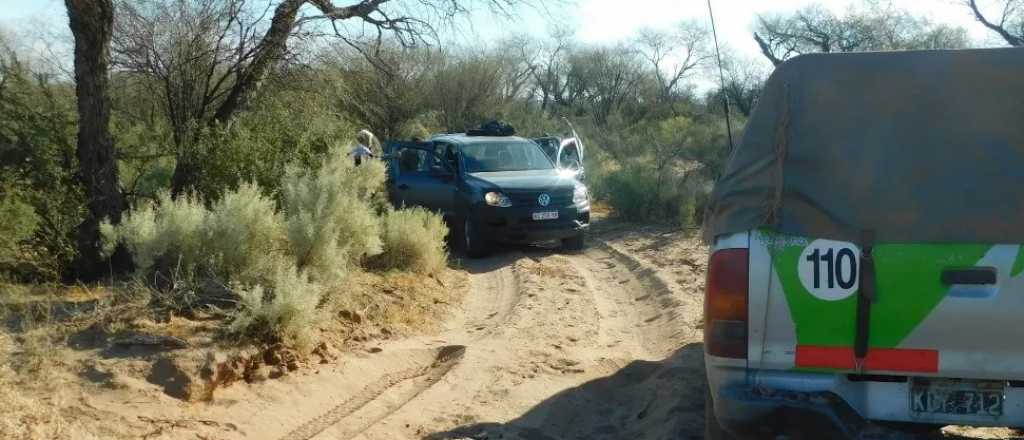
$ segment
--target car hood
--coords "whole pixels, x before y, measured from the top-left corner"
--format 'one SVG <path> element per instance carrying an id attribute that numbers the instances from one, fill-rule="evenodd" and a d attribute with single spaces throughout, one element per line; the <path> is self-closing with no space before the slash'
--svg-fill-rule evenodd
<path id="1" fill-rule="evenodd" d="M 561 173 L 553 169 L 551 170 L 509 171 L 501 172 L 491 172 L 469 173 L 470 177 L 482 186 L 496 187 L 502 190 L 535 190 L 572 189 L 578 184 L 572 175 Z"/>

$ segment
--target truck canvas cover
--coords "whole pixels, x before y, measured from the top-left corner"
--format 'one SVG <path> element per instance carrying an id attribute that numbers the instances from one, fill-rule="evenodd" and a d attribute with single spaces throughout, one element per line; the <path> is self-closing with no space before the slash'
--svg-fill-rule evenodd
<path id="1" fill-rule="evenodd" d="M 862 231 L 871 230 L 877 242 L 902 243 L 1024 243 L 1024 48 L 1000 49 L 803 55 L 780 65 L 765 85 L 758 106 L 713 193 L 705 224 L 706 238 L 755 229 L 770 229 L 783 234 L 857 242 Z"/>

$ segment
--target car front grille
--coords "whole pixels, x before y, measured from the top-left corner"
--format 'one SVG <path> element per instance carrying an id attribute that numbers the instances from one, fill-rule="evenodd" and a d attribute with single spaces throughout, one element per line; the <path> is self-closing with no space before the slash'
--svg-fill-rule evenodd
<path id="1" fill-rule="evenodd" d="M 549 192 L 543 191 L 525 191 L 523 192 L 509 192 L 505 193 L 512 199 L 513 206 L 543 208 L 539 203 L 538 199 L 541 194 L 548 194 L 551 200 L 546 207 L 562 207 L 572 205 L 572 193 L 568 191 L 553 191 Z"/>

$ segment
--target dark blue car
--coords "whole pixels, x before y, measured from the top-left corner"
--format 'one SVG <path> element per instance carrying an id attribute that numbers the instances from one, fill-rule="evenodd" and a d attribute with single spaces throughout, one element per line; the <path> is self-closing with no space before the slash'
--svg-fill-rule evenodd
<path id="1" fill-rule="evenodd" d="M 385 146 L 389 172 L 389 198 L 395 206 L 420 206 L 442 213 L 454 233 L 458 233 L 469 257 L 478 257 L 487 254 L 494 243 L 532 243 L 557 240 L 568 250 L 581 250 L 584 245 L 584 234 L 590 224 L 590 202 L 586 186 L 577 179 L 577 170 L 559 168 L 534 140 L 513 136 L 497 136 L 492 133 L 439 134 L 424 142 L 390 142 Z"/>

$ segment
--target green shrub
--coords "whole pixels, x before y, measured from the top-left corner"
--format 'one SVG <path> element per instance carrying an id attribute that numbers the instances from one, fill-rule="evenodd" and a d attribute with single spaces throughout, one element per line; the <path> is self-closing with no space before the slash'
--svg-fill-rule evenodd
<path id="1" fill-rule="evenodd" d="M 32 237 L 38 226 L 40 219 L 31 205 L 24 203 L 11 193 L 0 195 L 0 223 L 0 272 L 8 272 L 4 269 L 11 269 L 27 259 L 25 244 Z"/>
<path id="2" fill-rule="evenodd" d="M 244 182 L 255 182 L 268 194 L 277 193 L 288 166 L 315 167 L 319 159 L 333 148 L 340 148 L 352 141 L 358 128 L 331 111 L 330 103 L 320 90 L 289 87 L 269 89 L 253 103 L 253 108 L 239 114 L 237 119 L 227 128 L 220 127 L 208 130 L 199 138 L 190 155 L 202 166 L 196 190 L 209 199 L 217 199 L 226 189 L 235 187 Z M 305 82 L 306 79 L 298 78 L 295 82 Z"/>
<path id="3" fill-rule="evenodd" d="M 182 271 L 190 273 L 209 260 L 209 253 L 203 249 L 209 245 L 204 229 L 209 213 L 196 197 L 191 195 L 172 199 L 169 193 L 164 192 L 158 195 L 157 203 L 146 203 L 124 215 L 120 224 L 116 227 L 107 222 L 101 224 L 105 254 L 110 255 L 118 243 L 124 243 L 133 256 L 137 276 L 145 277 L 155 271 L 168 270 Z"/>
<path id="4" fill-rule="evenodd" d="M 109 254 L 119 242 L 124 243 L 133 255 L 137 276 L 146 277 L 155 274 L 210 278 L 220 283 L 237 282 L 248 284 L 260 283 L 279 257 L 284 235 L 281 218 L 276 212 L 273 200 L 261 194 L 256 184 L 246 184 L 235 190 L 229 191 L 208 210 L 201 204 L 196 196 L 183 196 L 173 200 L 167 192 L 159 194 L 157 204 L 148 203 L 126 214 L 121 224 L 115 227 L 106 222 L 101 227 L 104 243 L 104 251 Z"/>
<path id="5" fill-rule="evenodd" d="M 688 194 L 680 201 L 679 208 L 679 225 L 684 228 L 687 228 L 695 226 L 699 224 L 699 219 L 697 216 L 697 201 L 695 196 Z"/>
<path id="6" fill-rule="evenodd" d="M 12 194 L 20 205 L 29 205 L 37 221 L 32 236 L 19 239 L 21 250 L 13 275 L 19 279 L 56 281 L 75 256 L 75 229 L 82 222 L 85 200 L 75 178 L 74 170 L 76 121 L 74 86 L 52 75 L 38 74 L 19 58 L 0 36 L 0 120 L 0 193 L 4 199 Z M 8 212 L 1 218 L 6 221 L 13 212 Z M 0 232 L 7 239 L 8 230 Z M 5 209 L 23 209 L 9 206 Z"/>
<path id="7" fill-rule="evenodd" d="M 714 183 L 701 173 L 694 173 L 687 177 L 682 185 L 683 189 L 683 200 L 680 206 L 680 223 L 682 227 L 700 227 L 703 222 L 703 214 L 706 208 L 708 199 Z"/>
<path id="8" fill-rule="evenodd" d="M 213 270 L 225 279 L 249 285 L 261 282 L 266 273 L 270 272 L 285 246 L 283 221 L 272 199 L 263 195 L 255 184 L 247 183 L 236 190 L 228 192 L 212 206 L 203 229 L 206 242 L 200 249 L 216 258 Z"/>
<path id="9" fill-rule="evenodd" d="M 447 251 L 445 247 L 445 241 L 448 231 L 440 215 L 421 208 L 412 208 L 390 211 L 384 221 L 384 250 L 375 260 L 376 264 L 385 269 L 407 270 L 422 273 L 434 273 L 445 267 L 447 260 Z"/>
<path id="10" fill-rule="evenodd" d="M 321 285 L 310 280 L 306 273 L 298 271 L 293 265 L 283 264 L 275 268 L 267 281 L 268 287 L 258 284 L 248 288 L 236 287 L 235 291 L 240 297 L 239 308 L 234 311 L 227 328 L 229 334 L 266 343 L 280 342 L 307 352 L 315 345 L 315 328 L 322 315 L 318 307 L 323 289 Z"/>
<path id="11" fill-rule="evenodd" d="M 300 268 L 308 268 L 315 279 L 330 282 L 337 281 L 347 268 L 362 261 L 365 257 L 379 254 L 382 250 L 380 219 L 377 214 L 382 208 L 385 174 L 384 165 L 379 161 L 368 161 L 357 168 L 342 151 L 334 150 L 324 158 L 320 167 L 316 172 L 293 166 L 288 168 L 282 183 L 282 201 L 290 249 Z"/>
<path id="12" fill-rule="evenodd" d="M 665 170 L 660 180 L 652 166 L 645 166 L 638 163 L 611 172 L 602 179 L 602 194 L 620 218 L 635 221 L 657 221 L 669 223 L 676 223 L 683 227 L 691 227 L 699 224 L 709 188 L 708 181 L 696 170 Z"/>
<path id="13" fill-rule="evenodd" d="M 603 192 L 608 202 L 613 208 L 618 216 L 625 219 L 642 221 L 654 218 L 658 195 L 658 188 L 656 176 L 644 167 L 634 165 L 616 170 L 606 176 L 603 183 Z"/>
<path id="14" fill-rule="evenodd" d="M 348 271 L 371 257 L 383 267 L 429 273 L 441 269 L 447 261 L 444 240 L 447 231 L 440 217 L 422 209 L 393 212 L 384 205 L 385 166 L 379 161 L 369 161 L 356 168 L 342 151 L 334 150 L 323 159 L 318 170 L 307 170 L 298 165 L 289 166 L 280 186 L 280 208 L 253 182 L 225 192 L 207 209 L 197 196 L 183 196 L 173 200 L 166 191 L 158 196 L 156 203 L 146 203 L 125 214 L 120 225 L 103 224 L 104 249 L 108 254 L 122 242 L 134 256 L 139 277 L 151 278 L 158 290 L 169 291 L 168 300 L 186 304 L 207 289 L 236 295 L 239 303 L 227 325 L 227 334 L 270 343 L 281 342 L 303 350 L 314 346 L 316 321 L 322 316 L 318 307 L 325 288 L 338 286 Z"/>

